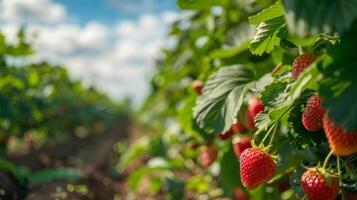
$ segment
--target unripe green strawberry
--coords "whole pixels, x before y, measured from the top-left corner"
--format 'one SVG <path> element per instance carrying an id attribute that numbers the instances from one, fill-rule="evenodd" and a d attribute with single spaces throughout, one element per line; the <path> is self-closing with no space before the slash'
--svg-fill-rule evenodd
<path id="1" fill-rule="evenodd" d="M 216 160 L 218 153 L 218 151 L 211 145 L 206 145 L 201 153 L 199 157 L 200 162 L 204 167 L 208 167 Z"/>
<path id="2" fill-rule="evenodd" d="M 251 138 L 247 136 L 243 137 L 237 138 L 235 138 L 232 142 L 234 152 L 238 159 L 239 159 L 239 158 L 241 154 L 245 149 L 250 148 L 252 147 L 251 142 Z"/>
<path id="3" fill-rule="evenodd" d="M 339 181 L 337 177 L 328 176 L 328 177 L 323 176 L 322 174 L 314 169 L 309 169 L 302 175 L 301 180 L 301 186 L 306 194 L 309 200 L 334 200 L 337 198 L 339 191 Z"/>
<path id="4" fill-rule="evenodd" d="M 323 119 L 323 125 L 325 133 L 329 143 L 330 148 L 333 152 L 335 155 L 344 156 L 350 155 L 357 152 L 357 132 L 355 131 L 348 131 L 346 130 L 342 127 L 336 124 L 333 120 L 329 119 L 327 113 L 326 113 Z"/>
<path id="5" fill-rule="evenodd" d="M 306 53 L 299 56 L 294 60 L 292 67 L 292 77 L 295 81 L 297 79 L 301 72 L 303 72 L 309 65 L 313 63 L 316 57 L 314 54 L 310 54 Z"/>
<path id="6" fill-rule="evenodd" d="M 253 147 L 248 149 L 244 150 L 240 157 L 240 174 L 243 185 L 248 189 L 255 189 L 259 186 L 269 181 L 274 175 L 276 171 L 276 164 L 272 156 L 263 150 L 262 149 Z"/>
<path id="7" fill-rule="evenodd" d="M 313 95 L 308 99 L 306 107 L 302 115 L 302 122 L 305 128 L 310 131 L 315 131 L 319 130 L 323 127 L 322 120 L 325 112 L 321 107 L 321 97 L 317 96 L 318 95 Z"/>
<path id="8" fill-rule="evenodd" d="M 192 87 L 197 94 L 201 94 L 202 92 L 202 90 L 204 86 L 202 82 L 203 81 L 198 80 L 194 80 L 192 83 Z"/>

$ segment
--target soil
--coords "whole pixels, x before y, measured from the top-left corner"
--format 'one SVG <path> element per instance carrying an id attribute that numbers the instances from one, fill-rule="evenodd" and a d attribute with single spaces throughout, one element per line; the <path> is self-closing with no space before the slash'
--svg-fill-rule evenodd
<path id="1" fill-rule="evenodd" d="M 74 200 L 81 200 L 132 199 L 126 181 L 127 176 L 138 167 L 143 165 L 145 161 L 139 161 L 133 164 L 122 174 L 118 174 L 115 170 L 115 161 L 112 160 L 119 156 L 113 152 L 113 145 L 119 140 L 124 139 L 135 140 L 138 136 L 138 129 L 135 129 L 129 119 L 124 119 L 120 124 L 112 126 L 102 133 L 92 134 L 85 138 L 78 138 L 74 136 L 65 142 L 54 144 L 47 144 L 37 150 L 32 151 L 29 155 L 8 158 L 17 166 L 25 166 L 32 171 L 36 171 L 48 168 L 54 168 L 69 167 L 79 169 L 83 175 L 80 180 L 72 181 L 54 181 L 33 185 L 19 183 L 12 175 L 8 173 L 0 172 L 0 200 L 18 200 L 22 199 L 31 200 L 69 199 Z M 135 199 L 151 199 L 144 193 L 136 195 Z M 152 199 L 163 199 L 158 196 Z"/>

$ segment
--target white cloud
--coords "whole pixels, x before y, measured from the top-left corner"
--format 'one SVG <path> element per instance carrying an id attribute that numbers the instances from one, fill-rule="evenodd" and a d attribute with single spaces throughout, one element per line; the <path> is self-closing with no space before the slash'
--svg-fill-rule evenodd
<path id="1" fill-rule="evenodd" d="M 66 16 L 66 12 L 65 8 L 61 5 L 50 1 L 51 0 L 2 0 L 0 3 L 0 11 L 1 9 L 0 17 L 2 20 L 9 21 L 25 21 L 30 22 L 34 21 L 51 23 L 60 22 L 64 20 Z"/>
<path id="2" fill-rule="evenodd" d="M 53 24 L 44 24 L 40 19 L 28 24 L 28 32 L 37 34 L 37 38 L 34 41 L 34 46 L 37 51 L 37 59 L 43 59 L 52 61 L 54 63 L 66 65 L 72 75 L 76 78 L 80 78 L 87 82 L 94 83 L 101 89 L 114 98 L 119 99 L 123 98 L 127 96 L 133 97 L 135 102 L 140 103 L 148 92 L 148 82 L 152 74 L 153 68 L 152 64 L 154 60 L 159 54 L 160 47 L 164 44 L 165 33 L 168 27 L 168 24 L 180 16 L 173 12 L 164 12 L 160 14 L 143 14 L 136 20 L 126 20 L 118 21 L 115 26 L 110 26 L 94 21 L 90 21 L 84 25 L 80 25 L 66 21 L 67 16 L 65 8 L 48 0 L 34 0 L 29 3 L 22 3 L 30 1 L 14 0 L 7 0 L 2 2 L 0 9 L 0 13 L 4 12 L 5 8 L 10 8 L 15 11 L 7 11 L 7 14 L 0 14 L 2 23 L 1 29 L 8 35 L 13 35 L 19 27 L 16 20 L 23 16 L 23 13 L 19 13 L 21 9 L 44 14 L 36 9 L 58 10 L 58 13 L 49 18 L 51 22 L 57 22 Z M 44 15 L 50 15 L 47 10 Z M 7 1 L 14 1 L 17 3 L 10 3 Z M 11 4 L 20 4 L 15 6 Z"/>

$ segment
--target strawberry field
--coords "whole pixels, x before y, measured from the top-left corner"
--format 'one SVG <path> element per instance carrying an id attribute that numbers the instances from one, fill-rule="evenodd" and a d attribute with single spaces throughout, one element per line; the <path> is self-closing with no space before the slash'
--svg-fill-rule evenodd
<path id="1" fill-rule="evenodd" d="M 136 159 L 142 159 L 143 154 L 150 159 L 129 177 L 129 184 L 134 191 L 139 191 L 143 180 L 149 181 L 150 195 L 162 194 L 169 199 L 303 199 L 357 199 L 357 176 L 356 94 L 357 90 L 355 61 L 353 47 L 356 43 L 357 26 L 356 21 L 357 3 L 350 1 L 296 1 L 292 0 L 272 1 L 198 1 L 178 0 L 177 5 L 184 10 L 189 10 L 190 15 L 172 25 L 169 35 L 178 41 L 173 48 L 163 50 L 164 55 L 157 63 L 157 72 L 151 80 L 152 91 L 140 112 L 139 119 L 147 133 L 144 139 L 131 145 L 130 150 L 125 152 L 118 165 L 124 166 Z"/>
<path id="2" fill-rule="evenodd" d="M 117 103 L 95 88 L 70 78 L 66 68 L 45 62 L 28 63 L 25 57 L 36 54 L 27 39 L 25 29 L 17 34 L 18 43 L 10 44 L 4 34 L 0 36 L 0 199 L 179 199 L 291 200 L 357 200 L 357 69 L 356 52 L 353 48 L 357 45 L 357 1 L 339 0 L 255 0 L 177 0 L 176 4 L 185 14 L 171 25 L 167 37 L 175 41 L 173 45 L 162 49 L 162 56 L 155 61 L 155 72 L 150 81 L 150 92 L 136 113 L 130 110 L 129 102 L 124 101 Z"/>

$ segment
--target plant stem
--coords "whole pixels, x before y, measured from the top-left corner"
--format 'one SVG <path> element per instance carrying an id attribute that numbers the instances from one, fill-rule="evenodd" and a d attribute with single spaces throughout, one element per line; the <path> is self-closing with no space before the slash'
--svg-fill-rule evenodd
<path id="1" fill-rule="evenodd" d="M 323 165 L 323 169 L 326 169 L 326 167 L 330 158 L 332 155 L 332 150 L 331 150 L 325 159 Z"/>
<path id="2" fill-rule="evenodd" d="M 302 55 L 303 54 L 303 50 L 301 46 L 298 46 L 299 54 Z"/>
<path id="3" fill-rule="evenodd" d="M 273 133 L 273 134 L 270 139 L 269 144 L 270 145 L 271 145 L 275 136 L 276 130 L 278 126 L 277 124 L 274 128 Z"/>
<path id="4" fill-rule="evenodd" d="M 266 139 L 267 139 L 271 132 L 273 130 L 277 123 L 274 123 L 269 129 L 268 131 L 260 143 L 261 145 L 263 142 L 263 145 Z"/>

